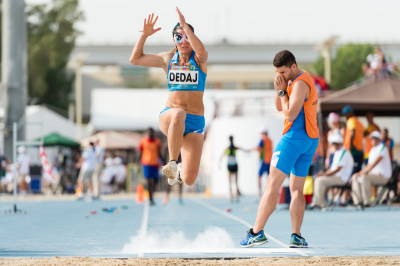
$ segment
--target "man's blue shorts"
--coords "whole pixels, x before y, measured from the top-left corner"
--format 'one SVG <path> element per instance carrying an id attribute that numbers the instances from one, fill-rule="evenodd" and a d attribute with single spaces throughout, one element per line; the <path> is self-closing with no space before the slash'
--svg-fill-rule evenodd
<path id="1" fill-rule="evenodd" d="M 205 120 L 204 116 L 195 115 L 191 114 L 186 114 L 184 136 L 189 133 L 200 133 L 200 134 L 204 133 L 205 124 Z M 165 107 L 160 113 L 160 115 L 167 110 L 171 109 L 169 107 Z"/>
<path id="2" fill-rule="evenodd" d="M 261 179 L 262 175 L 266 172 L 269 176 L 270 168 L 270 164 L 265 163 L 264 160 L 260 160 L 260 165 L 259 172 L 258 174 Z"/>
<path id="3" fill-rule="evenodd" d="M 271 160 L 271 166 L 274 166 L 283 172 L 288 175 L 291 173 L 296 176 L 305 177 L 308 175 L 309 168 L 313 159 L 313 157 L 317 148 L 319 139 L 317 138 L 309 138 L 309 137 L 297 139 L 292 137 L 288 137 L 287 135 L 283 135 L 276 147 Z"/>
<path id="4" fill-rule="evenodd" d="M 159 179 L 159 170 L 157 166 L 143 165 L 143 174 L 146 179 L 148 178 Z"/>

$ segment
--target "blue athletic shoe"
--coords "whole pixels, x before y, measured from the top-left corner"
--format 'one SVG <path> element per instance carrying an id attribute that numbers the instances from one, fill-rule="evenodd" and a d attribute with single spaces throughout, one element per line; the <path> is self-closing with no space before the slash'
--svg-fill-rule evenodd
<path id="1" fill-rule="evenodd" d="M 292 248 L 308 248 L 308 244 L 303 237 L 300 236 L 300 237 L 292 233 L 289 247 Z"/>
<path id="2" fill-rule="evenodd" d="M 246 238 L 240 242 L 240 246 L 243 247 L 250 247 L 263 244 L 267 242 L 268 242 L 268 240 L 265 235 L 263 230 L 262 230 L 255 236 L 253 236 L 248 230 Z"/>

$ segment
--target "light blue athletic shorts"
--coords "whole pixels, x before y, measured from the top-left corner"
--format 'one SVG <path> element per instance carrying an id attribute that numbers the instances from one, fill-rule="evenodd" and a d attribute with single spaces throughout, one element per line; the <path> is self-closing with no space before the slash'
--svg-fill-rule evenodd
<path id="1" fill-rule="evenodd" d="M 191 114 L 186 114 L 184 136 L 189 133 L 200 133 L 200 134 L 204 133 L 205 124 L 205 120 L 204 116 L 195 115 Z M 159 116 L 165 111 L 170 109 L 169 107 L 165 107 L 160 113 Z"/>
<path id="2" fill-rule="evenodd" d="M 288 175 L 291 173 L 296 176 L 305 177 L 308 175 L 309 168 L 313 159 L 313 157 L 317 148 L 319 139 L 317 138 L 313 139 L 308 137 L 304 138 L 295 138 L 288 136 L 284 134 L 278 143 L 272 156 L 271 162 L 270 166 L 274 166 L 283 172 Z"/>

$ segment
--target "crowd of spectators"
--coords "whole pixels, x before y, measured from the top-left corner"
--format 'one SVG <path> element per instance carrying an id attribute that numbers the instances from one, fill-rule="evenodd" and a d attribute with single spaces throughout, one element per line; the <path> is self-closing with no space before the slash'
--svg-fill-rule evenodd
<path id="1" fill-rule="evenodd" d="M 13 193 L 15 176 L 17 181 L 17 193 L 22 194 L 32 193 L 55 194 L 67 193 L 76 195 L 77 199 L 99 199 L 101 195 L 129 191 L 139 183 L 143 183 L 150 195 L 150 203 L 154 205 L 153 195 L 161 175 L 160 168 L 164 161 L 161 155 L 162 147 L 161 139 L 157 138 L 153 129 L 149 128 L 147 135 L 141 139 L 140 144 L 136 149 L 125 152 L 114 150 L 103 150 L 99 140 L 95 140 L 81 150 L 56 147 L 49 154 L 58 151 L 56 156 L 47 159 L 51 169 L 51 178 L 46 179 L 43 163 L 34 159 L 33 165 L 29 155 L 36 154 L 37 148 L 30 148 L 29 153 L 24 146 L 18 147 L 18 156 L 15 164 L 0 154 L 0 171 L 1 175 L 0 188 L 0 193 Z M 37 188 L 33 189 L 31 177 L 39 180 Z M 32 168 L 39 169 L 38 174 L 32 172 Z M 168 204 L 168 192 L 164 204 Z M 163 189 L 164 183 L 160 183 L 160 189 Z"/>
<path id="2" fill-rule="evenodd" d="M 16 173 L 17 186 L 21 194 L 24 195 L 28 193 L 28 185 L 30 181 L 30 175 L 29 177 L 30 169 L 30 157 L 26 152 L 26 148 L 20 145 L 17 149 L 17 160 L 16 164 L 12 164 L 6 157 L 0 155 L 1 171 L 1 191 L 11 193 L 14 189 L 14 176 Z"/>
<path id="3" fill-rule="evenodd" d="M 374 121 L 374 116 L 372 112 L 366 113 L 367 123 L 366 128 L 354 113 L 353 107 L 347 105 L 342 110 L 341 114 L 345 120 L 345 123 L 341 123 L 340 116 L 336 113 L 330 113 L 327 120 L 330 129 L 327 134 L 328 143 L 325 154 L 325 166 L 316 174 L 314 182 L 314 195 L 311 208 L 319 207 L 323 209 L 327 207 L 326 198 L 332 203 L 340 200 L 342 207 L 352 203 L 356 206 L 366 207 L 371 206 L 375 199 L 377 194 L 376 188 L 383 185 L 387 184 L 392 175 L 392 165 L 397 164 L 393 159 L 393 150 L 394 142 L 389 136 L 389 132 L 387 128 L 381 129 Z M 344 193 L 341 199 L 338 198 L 338 190 L 334 187 L 348 185 L 351 187 L 351 193 Z M 397 191 L 397 196 L 400 191 Z"/>
<path id="4" fill-rule="evenodd" d="M 92 143 L 81 152 L 74 151 L 70 151 L 68 156 L 60 150 L 55 158 L 51 158 L 51 178 L 44 178 L 45 173 L 40 165 L 33 164 L 25 146 L 20 146 L 17 150 L 17 162 L 14 164 L 4 156 L 0 156 L 1 188 L 1 193 L 13 193 L 14 189 L 14 176 L 16 176 L 18 193 L 24 195 L 30 192 L 50 194 L 67 193 L 75 193 L 78 199 L 82 199 L 85 195 L 90 198 L 99 198 L 101 194 L 114 193 L 125 189 L 127 173 L 127 168 L 121 157 L 108 155 L 105 159 L 105 153 L 98 140 Z M 40 179 L 36 185 L 33 184 L 33 178 Z M 39 169 L 38 173 L 33 173 L 33 169 Z M 72 158 L 74 153 L 76 158 Z"/>
<path id="5" fill-rule="evenodd" d="M 369 54 L 366 59 L 366 63 L 363 64 L 362 67 L 365 77 L 370 78 L 380 79 L 389 77 L 394 75 L 394 74 L 397 70 L 397 65 L 392 62 L 390 62 L 389 58 L 383 53 L 382 49 L 378 46 L 376 48 L 375 46 L 375 51 L 373 54 Z"/>

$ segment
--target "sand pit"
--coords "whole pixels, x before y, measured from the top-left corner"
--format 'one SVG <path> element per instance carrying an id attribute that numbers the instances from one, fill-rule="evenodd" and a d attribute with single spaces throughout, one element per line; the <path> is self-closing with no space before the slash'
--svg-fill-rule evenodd
<path id="1" fill-rule="evenodd" d="M 292 257 L 290 258 L 286 257 L 282 258 L 278 257 L 239 259 L 226 259 L 222 258 L 216 259 L 186 259 L 178 258 L 148 259 L 144 258 L 138 259 L 131 258 L 127 259 L 98 258 L 68 257 L 36 258 L 14 258 L 0 259 L 0 264 L 17 266 L 28 265 L 102 265 L 106 266 L 121 265 L 132 265 L 167 266 L 182 265 L 186 266 L 199 265 L 241 265 L 245 266 L 250 265 L 321 265 L 400 265 L 400 256 L 344 256 L 342 257 L 318 256 L 316 257 Z"/>

